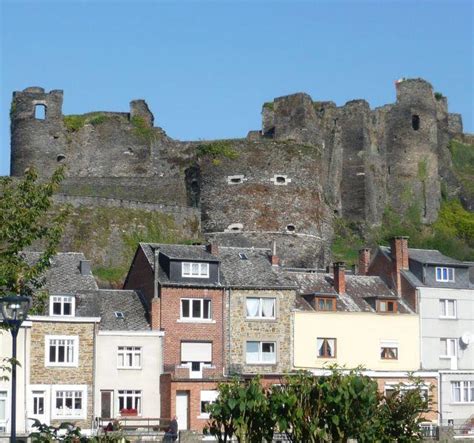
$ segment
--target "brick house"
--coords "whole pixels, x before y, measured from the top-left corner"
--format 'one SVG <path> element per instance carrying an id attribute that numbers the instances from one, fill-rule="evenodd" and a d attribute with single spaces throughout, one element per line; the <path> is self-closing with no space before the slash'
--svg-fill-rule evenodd
<path id="1" fill-rule="evenodd" d="M 439 419 L 441 425 L 471 426 L 470 421 L 474 416 L 474 290 L 469 273 L 471 264 L 448 257 L 435 250 L 408 248 L 408 237 L 397 237 L 392 240 L 390 247 L 379 246 L 371 258 L 369 249 L 361 251 L 361 271 L 373 275 L 378 275 L 404 299 L 409 306 L 419 314 L 420 324 L 421 367 L 425 370 L 435 371 L 439 379 L 440 394 Z"/>
<path id="2" fill-rule="evenodd" d="M 199 246 L 155 244 L 141 243 L 137 250 L 123 288 L 140 290 L 150 307 L 152 329 L 164 331 L 163 354 L 164 373 L 161 377 L 161 417 L 168 418 L 177 414 L 179 429 L 193 429 L 200 430 L 205 426 L 208 416 L 205 411 L 205 405 L 216 398 L 217 394 L 216 390 L 217 382 L 223 379 L 224 374 L 223 321 L 223 298 L 224 290 L 221 279 L 220 260 L 217 255 L 217 249 L 211 246 Z"/>

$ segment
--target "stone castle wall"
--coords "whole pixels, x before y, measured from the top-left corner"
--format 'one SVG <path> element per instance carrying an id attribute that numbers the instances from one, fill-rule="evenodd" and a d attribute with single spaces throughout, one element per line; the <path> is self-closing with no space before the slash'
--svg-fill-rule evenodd
<path id="1" fill-rule="evenodd" d="M 42 88 L 30 88 L 14 93 L 12 105 L 12 176 L 19 176 L 28 165 L 35 165 L 46 177 L 61 163 L 68 165 L 68 176 L 62 186 L 62 195 L 106 199 L 143 202 L 144 206 L 155 203 L 177 208 L 190 207 L 199 210 L 202 236 L 237 246 L 244 246 L 254 241 L 266 247 L 274 240 L 278 242 L 279 254 L 286 264 L 292 266 L 317 266 L 329 263 L 328 245 L 331 241 L 334 217 L 342 217 L 369 227 L 380 223 L 385 209 L 389 206 L 400 214 L 416 206 L 427 224 L 437 219 L 441 196 L 441 180 L 445 181 L 453 193 L 460 192 L 451 170 L 451 160 L 447 144 L 451 138 L 462 134 L 461 116 L 448 113 L 446 98 L 434 93 L 431 84 L 421 79 L 396 81 L 397 102 L 372 110 L 365 100 L 353 100 L 340 107 L 331 102 L 313 101 L 309 95 L 300 93 L 278 98 L 262 107 L 262 131 L 251 131 L 247 138 L 215 142 L 182 142 L 170 139 L 161 128 L 153 126 L 154 118 L 143 99 L 131 101 L 129 113 L 93 113 L 79 116 L 79 124 L 71 126 L 71 117 L 62 115 L 62 91 L 45 92 Z M 295 252 L 303 238 L 312 238 L 302 260 Z M 46 106 L 46 119 L 35 118 L 35 106 Z"/>

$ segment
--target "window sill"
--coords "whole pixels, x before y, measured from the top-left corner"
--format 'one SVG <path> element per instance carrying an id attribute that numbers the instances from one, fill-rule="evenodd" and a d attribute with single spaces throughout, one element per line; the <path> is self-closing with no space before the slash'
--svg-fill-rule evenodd
<path id="1" fill-rule="evenodd" d="M 457 355 L 453 355 L 455 356 L 439 356 L 440 359 L 447 360 L 451 360 L 452 358 L 456 358 L 457 360 Z"/>
<path id="2" fill-rule="evenodd" d="M 444 320 L 457 320 L 457 317 L 447 316 L 439 316 L 439 319 Z"/>
<path id="3" fill-rule="evenodd" d="M 254 321 L 259 322 L 266 321 L 271 322 L 275 322 L 278 320 L 274 317 L 272 318 L 260 317 L 246 317 L 246 321 Z"/>
<path id="4" fill-rule="evenodd" d="M 246 362 L 245 364 L 248 366 L 272 366 L 277 365 L 277 364 L 276 360 L 275 362 Z"/>
<path id="5" fill-rule="evenodd" d="M 77 414 L 75 415 L 71 414 L 67 414 L 63 415 L 53 414 L 51 418 L 56 420 L 73 419 L 86 419 L 86 417 L 82 412 L 81 414 Z"/>
<path id="6" fill-rule="evenodd" d="M 206 420 L 210 418 L 210 414 L 201 414 L 196 417 L 199 419 L 206 419 Z"/>
<path id="7" fill-rule="evenodd" d="M 332 357 L 319 356 L 316 358 L 320 359 L 325 360 L 323 359 L 329 360 L 333 360 L 337 358 L 336 356 Z"/>
<path id="8" fill-rule="evenodd" d="M 451 402 L 450 405 L 454 406 L 461 405 L 459 406 L 468 405 L 473 405 L 474 403 L 474 401 L 470 401 L 472 402 Z"/>
<path id="9" fill-rule="evenodd" d="M 118 370 L 142 370 L 142 367 L 117 367 Z"/>
<path id="10" fill-rule="evenodd" d="M 210 324 L 215 324 L 216 322 L 215 320 L 209 319 L 210 320 L 204 319 L 183 319 L 181 318 L 176 321 L 178 323 L 191 323 Z"/>
<path id="11" fill-rule="evenodd" d="M 65 368 L 78 367 L 78 363 L 53 363 L 45 362 L 45 367 L 50 368 Z"/>

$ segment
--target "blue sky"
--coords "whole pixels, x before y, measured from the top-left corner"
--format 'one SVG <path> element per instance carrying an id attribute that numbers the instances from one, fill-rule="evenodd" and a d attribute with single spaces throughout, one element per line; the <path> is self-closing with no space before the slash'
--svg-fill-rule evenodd
<path id="1" fill-rule="evenodd" d="M 9 174 L 9 111 L 12 91 L 32 86 L 64 90 L 64 114 L 71 114 L 99 110 L 128 111 L 129 100 L 145 97 L 155 116 L 155 124 L 162 127 L 172 137 L 181 140 L 244 137 L 250 129 L 259 129 L 261 104 L 278 96 L 300 91 L 310 93 L 314 99 L 335 101 L 339 106 L 354 98 L 366 98 L 372 107 L 395 101 L 393 81 L 401 77 L 423 77 L 448 97 L 450 111 L 462 113 L 466 132 L 473 132 L 473 4 L 472 0 L 419 1 L 408 0 L 390 1 L 214 1 L 84 1 L 0 0 L 1 72 L 0 143 L 0 176 Z"/>

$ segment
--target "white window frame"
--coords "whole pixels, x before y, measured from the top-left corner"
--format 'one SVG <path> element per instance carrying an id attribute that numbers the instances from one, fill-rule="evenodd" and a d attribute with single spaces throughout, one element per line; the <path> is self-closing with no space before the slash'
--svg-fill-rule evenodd
<path id="1" fill-rule="evenodd" d="M 1 389 L 0 392 L 0 401 L 5 403 L 4 404 L 5 417 L 0 417 L 0 432 L 7 432 L 7 427 L 11 413 L 10 415 L 10 393 L 8 389 Z"/>
<path id="2" fill-rule="evenodd" d="M 204 403 L 210 404 L 215 402 L 219 394 L 220 393 L 216 390 L 201 390 L 200 395 L 200 413 L 197 418 L 202 419 L 208 419 L 210 415 L 208 412 L 206 412 L 202 411 L 203 402 Z"/>
<path id="3" fill-rule="evenodd" d="M 201 262 L 182 262 L 182 277 L 187 278 L 209 278 L 209 263 Z M 193 271 L 193 266 L 198 266 L 198 272 Z M 189 268 L 190 269 L 184 269 Z"/>
<path id="4" fill-rule="evenodd" d="M 439 300 L 440 304 L 440 307 L 441 311 L 439 315 L 440 318 L 449 319 L 456 319 L 457 317 L 457 304 L 455 299 L 441 299 Z M 453 315 L 448 315 L 449 310 L 448 309 L 449 303 L 452 302 L 453 304 Z M 444 308 L 441 308 L 442 305 L 444 305 Z M 442 310 L 442 309 L 444 309 L 444 315 Z"/>
<path id="5" fill-rule="evenodd" d="M 324 359 L 333 359 L 337 358 L 337 338 L 335 337 L 317 337 L 317 358 Z M 333 356 L 325 355 L 320 355 L 320 350 L 324 344 L 325 340 L 330 345 L 332 345 Z"/>
<path id="6" fill-rule="evenodd" d="M 437 282 L 455 282 L 455 269 L 451 267 L 436 267 L 435 270 L 435 277 Z"/>
<path id="7" fill-rule="evenodd" d="M 143 402 L 142 390 L 128 389 L 120 390 L 117 391 L 117 410 L 120 415 L 122 410 L 127 408 L 120 408 L 120 398 L 123 397 L 124 399 L 128 397 L 132 398 L 132 404 L 136 404 L 135 399 L 139 399 L 138 403 L 137 412 L 137 416 L 141 416 L 142 412 L 142 400 Z M 124 400 L 124 404 L 126 404 L 126 400 Z M 134 409 L 136 408 L 131 408 Z"/>
<path id="8" fill-rule="evenodd" d="M 462 380 L 458 381 L 451 381 L 451 387 L 452 403 L 457 404 L 469 404 L 474 403 L 474 380 Z M 455 390 L 459 388 L 459 400 L 455 400 Z"/>
<path id="9" fill-rule="evenodd" d="M 417 389 L 418 386 L 413 384 L 409 383 L 408 384 L 404 383 L 389 382 L 384 384 L 384 395 L 387 396 L 387 391 L 395 391 L 397 385 L 400 389 L 401 395 L 405 392 L 412 390 Z M 420 390 L 424 395 L 427 401 L 430 397 L 430 383 L 422 383 L 420 386 Z"/>
<path id="10" fill-rule="evenodd" d="M 49 316 L 60 316 L 73 317 L 75 314 L 75 297 L 66 295 L 51 295 L 49 298 Z M 59 302 L 61 305 L 61 314 L 55 314 L 53 307 L 55 302 Z M 71 303 L 71 314 L 64 314 L 64 305 L 67 303 Z"/>
<path id="11" fill-rule="evenodd" d="M 440 354 L 440 358 L 450 358 L 457 357 L 458 353 L 458 339 L 456 338 L 448 338 L 442 337 L 444 338 L 440 338 L 440 346 L 442 341 L 446 341 L 446 348 L 449 353 L 449 348 L 454 349 L 454 354 L 448 354 L 444 355 Z M 450 346 L 449 344 L 450 343 L 454 346 Z"/>
<path id="12" fill-rule="evenodd" d="M 180 298 L 180 320 L 182 321 L 193 322 L 200 321 L 204 322 L 208 322 L 212 321 L 212 300 L 209 298 L 185 298 Z M 195 317 L 191 314 L 193 314 L 193 306 L 194 301 L 200 301 L 200 307 L 201 317 Z M 183 301 L 189 301 L 189 316 L 185 317 L 183 314 Z M 209 308 L 208 312 L 210 317 L 204 317 L 204 304 L 205 300 L 209 302 Z"/>
<path id="13" fill-rule="evenodd" d="M 35 417 L 44 417 L 46 414 L 47 405 L 46 390 L 41 390 L 35 389 L 31 391 L 32 406 L 31 404 L 31 415 Z M 44 400 L 43 401 L 43 413 L 35 412 L 35 400 L 39 400 L 40 399 Z"/>
<path id="14" fill-rule="evenodd" d="M 118 346 L 117 351 L 117 369 L 142 369 L 142 357 L 143 359 L 142 351 L 142 347 L 138 346 Z"/>
<path id="15" fill-rule="evenodd" d="M 88 403 L 87 398 L 87 385 L 52 385 L 52 393 L 51 404 L 52 410 L 51 419 L 86 419 L 87 415 L 87 407 Z M 69 393 L 73 393 L 73 405 L 75 402 L 75 398 L 74 393 L 80 393 L 81 403 L 81 409 L 79 410 L 72 409 L 69 413 L 58 413 L 59 411 L 63 412 L 65 410 L 58 410 L 56 406 L 58 394 L 60 392 Z"/>
<path id="16" fill-rule="evenodd" d="M 249 340 L 245 342 L 246 347 L 245 351 L 246 357 L 246 364 L 253 365 L 273 365 L 277 363 L 277 343 L 274 341 L 265 341 Z M 256 342 L 258 345 L 258 361 L 248 361 L 247 344 Z M 263 344 L 272 344 L 274 348 L 273 360 L 263 360 Z"/>
<path id="17" fill-rule="evenodd" d="M 246 297 L 245 302 L 245 311 L 246 317 L 247 319 L 258 320 L 274 320 L 276 317 L 276 309 L 277 305 L 276 298 L 274 297 Z M 256 316 L 252 316 L 248 314 L 247 307 L 247 300 L 251 300 L 250 299 L 254 300 L 258 300 L 259 304 L 258 308 L 258 312 Z M 273 316 L 268 316 L 268 317 L 263 315 L 263 300 L 273 300 Z"/>
<path id="18" fill-rule="evenodd" d="M 79 336 L 54 335 L 45 335 L 45 367 L 77 367 L 79 358 Z M 58 362 L 52 362 L 49 360 L 50 356 L 50 346 L 52 340 L 63 340 L 72 341 L 72 348 L 73 356 L 72 361 Z"/>

